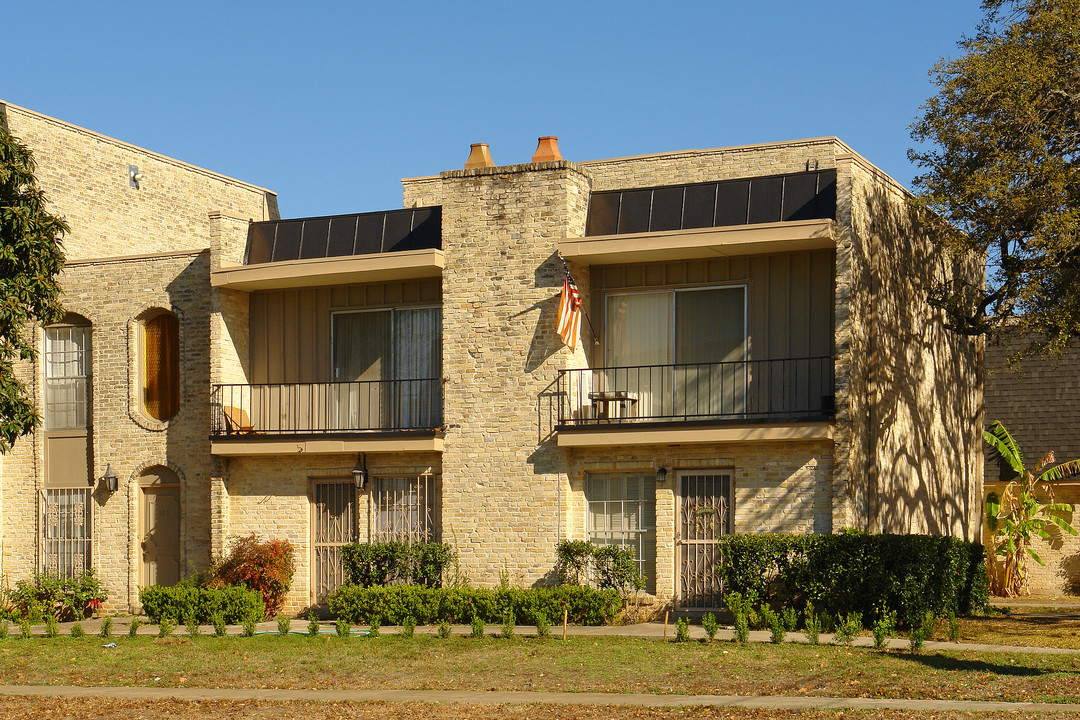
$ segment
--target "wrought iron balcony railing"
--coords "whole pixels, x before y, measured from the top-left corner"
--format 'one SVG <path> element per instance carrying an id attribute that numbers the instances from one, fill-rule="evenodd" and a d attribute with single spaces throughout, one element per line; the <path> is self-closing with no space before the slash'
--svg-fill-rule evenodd
<path id="1" fill-rule="evenodd" d="M 379 431 L 435 430 L 442 426 L 442 380 L 435 378 L 381 381 L 275 384 L 234 384 L 214 385 L 212 392 L 211 434 L 215 437 L 251 435 L 316 435 Z"/>
<path id="2" fill-rule="evenodd" d="M 565 427 L 615 424 L 729 421 L 780 422 L 802 420 L 831 419 L 834 415 L 834 360 L 830 357 L 796 358 L 727 362 L 591 368 L 560 371 L 557 395 L 559 399 L 558 426 Z"/>

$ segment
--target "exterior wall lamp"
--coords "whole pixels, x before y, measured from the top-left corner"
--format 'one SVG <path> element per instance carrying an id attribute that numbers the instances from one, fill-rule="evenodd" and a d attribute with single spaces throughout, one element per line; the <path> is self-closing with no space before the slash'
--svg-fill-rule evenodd
<path id="1" fill-rule="evenodd" d="M 663 483 L 667 481 L 668 473 L 668 469 L 662 466 L 656 469 L 656 483 L 659 484 Z"/>
<path id="2" fill-rule="evenodd" d="M 107 463 L 105 472 L 101 479 L 103 485 L 108 492 L 116 492 L 118 489 L 118 477 L 112 469 L 111 467 L 111 463 Z"/>
<path id="3" fill-rule="evenodd" d="M 356 464 L 351 472 L 353 477 L 356 489 L 361 491 L 365 489 L 367 479 L 366 456 L 362 453 L 358 453 Z"/>

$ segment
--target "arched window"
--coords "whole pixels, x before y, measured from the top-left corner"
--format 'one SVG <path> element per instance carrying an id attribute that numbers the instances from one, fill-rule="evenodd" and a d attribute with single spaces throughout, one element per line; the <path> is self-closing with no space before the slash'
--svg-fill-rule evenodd
<path id="1" fill-rule="evenodd" d="M 168 420 L 176 414 L 179 408 L 179 324 L 176 316 L 168 312 L 161 312 L 144 320 L 142 324 L 142 356 L 141 379 L 143 408 L 147 415 L 159 421 Z"/>

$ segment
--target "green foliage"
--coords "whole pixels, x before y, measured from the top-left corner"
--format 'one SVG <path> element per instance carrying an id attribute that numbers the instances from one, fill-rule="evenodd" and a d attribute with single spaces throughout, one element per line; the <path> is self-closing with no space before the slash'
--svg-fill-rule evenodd
<path id="1" fill-rule="evenodd" d="M 986 277 L 936 286 L 930 299 L 945 311 L 949 327 L 967 334 L 995 334 L 1007 326 L 1036 338 L 1026 352 L 1060 351 L 1080 332 L 1080 283 L 1076 282 L 1080 245 L 1080 125 L 1077 99 L 1080 95 L 1080 3 L 1075 0 L 987 0 L 982 4 L 985 14 L 974 35 L 961 38 L 958 55 L 939 60 L 930 74 L 939 91 L 922 106 L 923 116 L 912 125 L 912 137 L 924 146 L 908 155 L 924 172 L 914 180 L 924 202 L 956 229 L 944 235 L 945 249 L 956 255 L 989 259 Z"/>
<path id="2" fill-rule="evenodd" d="M 71 637 L 76 638 L 83 638 L 86 634 L 84 629 L 80 623 L 77 622 L 71 627 L 70 631 Z"/>
<path id="3" fill-rule="evenodd" d="M 961 637 L 961 630 L 959 621 L 954 613 L 950 612 L 948 616 L 948 637 L 951 642 L 959 642 Z"/>
<path id="4" fill-rule="evenodd" d="M 775 644 L 779 644 L 783 642 L 787 633 L 787 629 L 780 615 L 773 613 L 768 622 L 771 633 L 771 642 Z"/>
<path id="5" fill-rule="evenodd" d="M 410 638 L 414 636 L 416 624 L 415 620 L 411 615 L 403 621 L 402 625 L 401 636 L 406 638 Z"/>
<path id="6" fill-rule="evenodd" d="M 688 642 L 690 639 L 689 624 L 685 618 L 678 618 L 676 621 L 676 627 L 674 641 L 679 643 Z"/>
<path id="7" fill-rule="evenodd" d="M 347 621 L 343 619 L 338 619 L 335 623 L 335 630 L 338 637 L 347 639 L 351 637 L 351 624 Z"/>
<path id="8" fill-rule="evenodd" d="M 479 616 L 474 616 L 470 622 L 472 637 L 477 638 L 483 638 L 484 636 L 485 624 L 483 619 Z"/>
<path id="9" fill-rule="evenodd" d="M 248 616 L 242 620 L 241 625 L 242 629 L 241 634 L 244 637 L 253 637 L 256 633 L 258 618 L 254 616 Z"/>
<path id="10" fill-rule="evenodd" d="M 9 638 L 10 634 L 10 630 L 8 622 L 5 618 L 0 621 L 0 640 L 5 640 Z"/>
<path id="11" fill-rule="evenodd" d="M 602 589 L 612 589 L 624 592 L 640 591 L 645 584 L 631 547 L 616 545 L 604 545 L 598 546 L 589 541 L 563 540 L 556 547 L 557 560 L 554 574 L 561 585 L 590 585 Z"/>
<path id="12" fill-rule="evenodd" d="M 994 555 L 1002 559 L 1001 567 L 990 575 L 991 591 L 998 595 L 1015 596 L 1025 593 L 1027 578 L 1027 556 L 1041 565 L 1046 565 L 1032 546 L 1039 539 L 1050 540 L 1052 528 L 1075 536 L 1078 532 L 1066 518 L 1072 511 L 1072 505 L 1055 502 L 1053 483 L 1080 473 L 1080 459 L 1057 465 L 1054 453 L 1049 451 L 1030 471 L 1025 468 L 1023 453 L 1017 442 L 1000 422 L 995 422 L 984 434 L 984 439 L 1013 470 L 1019 477 L 1007 484 L 1000 497 L 995 493 L 988 494 L 986 505 L 987 523 L 991 534 Z"/>
<path id="13" fill-rule="evenodd" d="M 170 614 L 165 616 L 161 617 L 158 623 L 159 626 L 158 637 L 163 638 L 171 636 L 176 627 L 176 622 Z"/>
<path id="14" fill-rule="evenodd" d="M 792 535 L 788 534 L 728 535 L 721 540 L 722 563 L 717 569 L 726 590 L 725 605 L 731 610 L 727 598 L 735 596 L 750 607 L 760 601 L 774 607 L 792 607 L 798 610 L 811 603 L 824 618 L 857 612 L 869 623 L 877 619 L 882 610 L 894 610 L 905 625 L 915 624 L 927 609 L 943 614 L 951 610 L 963 616 L 982 610 L 988 604 L 986 570 L 983 545 L 950 537 L 911 535 L 875 535 L 847 530 L 837 535 Z"/>
<path id="15" fill-rule="evenodd" d="M 187 633 L 190 638 L 195 638 L 201 636 L 202 633 L 200 623 L 195 619 L 194 615 L 189 614 L 185 622 L 185 625 Z"/>
<path id="16" fill-rule="evenodd" d="M 380 633 L 381 621 L 378 615 L 375 615 L 369 622 L 369 629 L 367 635 L 368 637 L 373 638 L 378 637 Z"/>
<path id="17" fill-rule="evenodd" d="M 932 638 L 934 633 L 937 622 L 937 617 L 934 612 L 927 610 L 924 614 L 920 622 L 920 627 L 923 633 L 923 637 L 928 640 Z"/>
<path id="18" fill-rule="evenodd" d="M 450 623 L 445 620 L 441 620 L 438 625 L 438 637 L 441 639 L 448 639 L 451 634 L 451 627 Z"/>
<path id="19" fill-rule="evenodd" d="M 208 572 L 207 585 L 212 588 L 240 585 L 259 592 L 262 596 L 265 607 L 265 619 L 274 616 L 280 609 L 290 588 L 295 568 L 293 546 L 286 540 L 270 540 L 262 541 L 253 533 L 232 540 L 224 557 L 215 558 Z"/>
<path id="20" fill-rule="evenodd" d="M 14 360 L 31 360 L 36 354 L 33 337 L 28 331 L 35 322 L 44 325 L 59 322 L 63 316 L 59 300 L 60 289 L 56 279 L 65 263 L 61 240 L 69 228 L 62 219 L 47 212 L 47 199 L 35 179 L 36 164 L 29 148 L 10 134 L 4 113 L 0 111 L 0 453 L 7 453 L 18 438 L 36 428 L 40 421 L 27 390 L 14 371 Z"/>
<path id="21" fill-rule="evenodd" d="M 550 637 L 551 628 L 551 624 L 546 614 L 542 611 L 538 611 L 535 615 L 535 619 L 534 620 L 537 633 L 537 637 L 542 639 Z"/>
<path id="22" fill-rule="evenodd" d="M 810 645 L 818 645 L 820 641 L 821 623 L 820 619 L 815 612 L 812 604 L 807 604 L 804 610 L 804 632 Z"/>
<path id="23" fill-rule="evenodd" d="M 781 620 L 786 630 L 790 632 L 797 629 L 798 619 L 798 614 L 795 608 L 786 605 L 781 612 Z"/>
<path id="24" fill-rule="evenodd" d="M 349 583 L 362 587 L 370 587 L 401 584 L 412 584 L 430 588 L 442 587 L 444 575 L 449 567 L 456 562 L 456 554 L 450 546 L 443 543 L 427 542 L 407 544 L 398 542 L 382 542 L 378 543 L 358 543 L 347 545 L 342 548 L 343 563 Z"/>
<path id="25" fill-rule="evenodd" d="M 372 617 L 378 616 L 390 624 L 399 624 L 411 616 L 420 624 L 432 624 L 442 620 L 454 623 L 468 623 L 478 616 L 484 623 L 500 623 L 508 611 L 512 611 L 518 621 L 524 624 L 535 624 L 538 611 L 549 617 L 561 617 L 564 608 L 568 610 L 570 622 L 589 625 L 609 623 L 623 606 L 618 592 L 578 586 L 565 586 L 493 590 L 481 588 L 430 588 L 406 585 L 367 587 L 347 585 L 335 591 L 327 600 L 332 615 L 357 623 L 368 623 Z"/>
<path id="26" fill-rule="evenodd" d="M 59 634 L 59 624 L 54 615 L 47 615 L 45 619 L 46 637 L 53 638 L 57 637 Z"/>
<path id="27" fill-rule="evenodd" d="M 504 615 L 501 630 L 501 636 L 505 639 L 510 639 L 514 637 L 514 632 L 516 624 L 516 620 L 514 612 L 512 610 L 508 610 Z"/>
<path id="28" fill-rule="evenodd" d="M 278 634 L 282 636 L 287 636 L 291 630 L 291 620 L 288 616 L 282 615 L 277 616 L 277 622 Z"/>
<path id="29" fill-rule="evenodd" d="M 314 612 L 309 612 L 307 618 L 308 622 L 307 629 L 307 633 L 308 637 L 318 637 L 320 633 L 320 624 L 318 618 Z"/>
<path id="30" fill-rule="evenodd" d="M 33 635 L 31 624 L 29 618 L 24 617 L 20 623 L 20 639 L 31 639 Z"/>
<path id="31" fill-rule="evenodd" d="M 714 614 L 710 612 L 703 614 L 701 622 L 705 634 L 708 641 L 713 641 L 719 628 L 717 620 Z"/>
<path id="32" fill-rule="evenodd" d="M 747 643 L 749 639 L 749 629 L 748 620 L 745 614 L 739 613 L 734 615 L 734 641 L 740 643 Z"/>
<path id="33" fill-rule="evenodd" d="M 107 600 L 108 594 L 102 587 L 93 569 L 89 569 L 76 578 L 59 578 L 46 574 L 36 573 L 29 579 L 20 580 L 6 594 L 7 601 L 18 616 L 27 617 L 33 622 L 40 622 L 50 616 L 63 623 L 88 617 Z"/>
<path id="34" fill-rule="evenodd" d="M 141 621 L 137 618 L 133 617 L 130 622 L 128 629 L 128 637 L 133 638 L 137 637 L 138 629 L 141 625 Z"/>
<path id="35" fill-rule="evenodd" d="M 834 640 L 837 645 L 845 646 L 849 646 L 857 633 L 863 628 L 861 613 L 853 612 L 838 620 L 836 629 L 834 635 Z"/>
<path id="36" fill-rule="evenodd" d="M 185 581 L 173 586 L 149 586 L 141 589 L 139 599 L 145 613 L 155 622 L 167 615 L 174 617 L 189 617 L 194 621 L 202 623 L 212 623 L 218 614 L 223 624 L 239 624 L 248 616 L 264 617 L 265 611 L 263 595 L 257 591 L 238 586 L 216 588 L 202 587 Z"/>
<path id="37" fill-rule="evenodd" d="M 102 620 L 99 632 L 99 636 L 103 638 L 111 638 L 112 634 L 113 620 L 112 616 L 107 616 Z"/>
<path id="38" fill-rule="evenodd" d="M 895 633 L 897 616 L 895 611 L 889 610 L 883 610 L 873 624 L 872 630 L 874 645 L 875 648 L 880 649 L 885 647 L 890 637 Z"/>
<path id="39" fill-rule="evenodd" d="M 210 615 L 209 619 L 214 629 L 215 636 L 220 637 L 226 636 L 227 632 L 227 624 L 224 615 L 221 611 L 216 611 Z"/>

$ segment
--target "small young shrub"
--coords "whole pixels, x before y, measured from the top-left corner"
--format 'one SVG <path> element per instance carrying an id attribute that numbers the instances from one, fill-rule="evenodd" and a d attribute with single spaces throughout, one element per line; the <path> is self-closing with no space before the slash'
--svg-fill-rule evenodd
<path id="1" fill-rule="evenodd" d="M 210 621 L 214 629 L 215 636 L 220 637 L 226 636 L 227 632 L 227 625 L 223 613 L 217 612 L 211 615 Z"/>
<path id="2" fill-rule="evenodd" d="M 676 628 L 674 641 L 680 643 L 690 641 L 689 624 L 685 618 L 679 618 L 676 622 Z"/>
<path id="3" fill-rule="evenodd" d="M 20 624 L 20 638 L 25 639 L 29 639 L 33 637 L 32 627 L 28 617 L 24 617 Z"/>
<path id="4" fill-rule="evenodd" d="M 345 619 L 338 619 L 335 623 L 335 630 L 338 637 L 347 639 L 351 637 L 351 626 Z"/>
<path id="5" fill-rule="evenodd" d="M 923 649 L 925 638 L 925 630 L 920 626 L 911 628 L 909 635 L 909 649 L 912 654 L 916 654 Z"/>
<path id="6" fill-rule="evenodd" d="M 283 604 L 290 587 L 295 567 L 293 546 L 286 540 L 271 540 L 261 541 L 253 534 L 233 539 L 224 557 L 214 559 L 208 572 L 208 586 L 213 587 L 243 585 L 262 594 L 265 605 L 265 617 L 271 617 L 277 614 Z"/>
<path id="7" fill-rule="evenodd" d="M 244 619 L 242 623 L 242 628 L 241 635 L 244 637 L 253 637 L 256 633 L 258 618 L 251 616 Z"/>
<path id="8" fill-rule="evenodd" d="M 872 630 L 873 635 L 874 647 L 878 649 L 884 648 L 887 644 L 888 640 L 895 632 L 897 613 L 893 610 L 882 610 L 881 614 L 874 624 Z"/>
<path id="9" fill-rule="evenodd" d="M 416 620 L 410 615 L 403 621 L 400 636 L 407 638 L 414 637 L 416 625 Z"/>
<path id="10" fill-rule="evenodd" d="M 837 623 L 837 627 L 834 634 L 834 640 L 837 645 L 846 646 L 850 646 L 855 636 L 862 628 L 861 613 L 852 612 L 845 618 L 838 618 Z"/>
<path id="11" fill-rule="evenodd" d="M 538 638 L 549 638 L 551 631 L 551 624 L 546 614 L 542 611 L 536 613 L 535 620 L 536 633 Z"/>
<path id="12" fill-rule="evenodd" d="M 189 637 L 192 638 L 200 637 L 202 633 L 199 621 L 195 612 L 189 612 L 185 619 L 185 625 L 186 631 Z"/>
<path id="13" fill-rule="evenodd" d="M 770 639 L 772 643 L 777 644 L 783 643 L 787 632 L 787 628 L 781 617 L 774 613 L 770 621 L 770 628 L 771 634 Z"/>
<path id="14" fill-rule="evenodd" d="M 451 634 L 451 628 L 450 624 L 445 620 L 439 621 L 438 630 L 438 637 L 441 639 L 448 639 Z"/>
<path id="15" fill-rule="evenodd" d="M 501 636 L 505 639 L 509 639 L 513 638 L 516 624 L 516 620 L 514 612 L 512 610 L 505 613 L 501 629 Z"/>
<path id="16" fill-rule="evenodd" d="M 308 622 L 307 629 L 307 633 L 308 637 L 318 637 L 320 633 L 320 624 L 318 618 L 314 612 L 309 612 L 307 618 Z"/>
<path id="17" fill-rule="evenodd" d="M 282 636 L 287 636 L 291 630 L 291 620 L 288 616 L 282 615 L 277 616 L 277 622 L 278 634 Z"/>
<path id="18" fill-rule="evenodd" d="M 746 643 L 749 639 L 749 624 L 746 615 L 740 613 L 735 616 L 734 621 L 734 641 L 740 643 Z"/>
<path id="19" fill-rule="evenodd" d="M 758 612 L 758 626 L 754 629 L 765 629 L 772 630 L 774 626 L 780 624 L 780 616 L 769 605 L 762 603 Z M 751 619 L 750 625 L 752 627 L 756 626 Z"/>
<path id="20" fill-rule="evenodd" d="M 381 618 L 378 616 L 374 616 L 369 623 L 369 630 L 366 637 L 374 638 L 378 637 L 380 633 L 381 623 Z"/>
<path id="21" fill-rule="evenodd" d="M 818 645 L 820 641 L 821 623 L 820 618 L 816 615 L 812 604 L 808 603 L 804 610 L 804 631 L 808 642 L 812 645 Z"/>
<path id="22" fill-rule="evenodd" d="M 718 624 L 715 616 L 712 612 L 703 614 L 701 622 L 705 634 L 708 641 L 713 641 L 718 630 Z"/>
<path id="23" fill-rule="evenodd" d="M 71 637 L 76 638 L 81 638 L 85 637 L 86 633 L 81 624 L 77 622 L 71 627 L 70 632 Z"/>
<path id="24" fill-rule="evenodd" d="M 485 625 L 484 620 L 478 615 L 473 617 L 470 624 L 473 638 L 484 638 Z"/>
<path id="25" fill-rule="evenodd" d="M 930 640 L 933 636 L 937 622 L 937 618 L 934 612 L 928 609 L 921 618 L 920 627 L 924 641 L 925 640 Z"/>
<path id="26" fill-rule="evenodd" d="M 137 637 L 138 629 L 142 624 L 140 620 L 133 616 L 128 627 L 128 637 L 133 638 Z"/>
<path id="27" fill-rule="evenodd" d="M 781 619 L 785 628 L 789 633 L 797 630 L 798 620 L 797 612 L 794 607 L 788 606 L 782 609 Z"/>
<path id="28" fill-rule="evenodd" d="M 45 619 L 46 636 L 53 639 L 59 635 L 59 624 L 55 616 L 47 615 Z"/>
<path id="29" fill-rule="evenodd" d="M 160 638 L 165 638 L 171 636 L 176 627 L 176 622 L 171 615 L 160 618 L 158 636 Z"/>
<path id="30" fill-rule="evenodd" d="M 105 638 L 112 638 L 112 633 L 113 619 L 111 616 L 107 616 L 102 620 L 99 633 L 100 637 Z"/>
<path id="31" fill-rule="evenodd" d="M 9 638 L 10 631 L 7 619 L 0 619 L 0 640 L 5 640 Z"/>
<path id="32" fill-rule="evenodd" d="M 960 623 L 953 611 L 950 611 L 948 615 L 948 623 L 949 627 L 948 634 L 948 639 L 952 642 L 959 642 L 961 637 Z"/>

